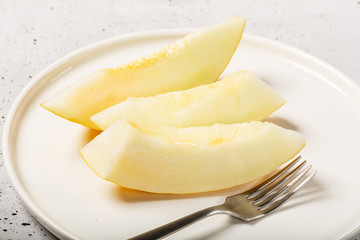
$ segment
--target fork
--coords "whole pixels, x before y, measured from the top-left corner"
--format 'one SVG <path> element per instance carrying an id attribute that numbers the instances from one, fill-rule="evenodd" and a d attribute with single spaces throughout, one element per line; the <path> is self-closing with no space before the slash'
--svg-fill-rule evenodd
<path id="1" fill-rule="evenodd" d="M 159 239 L 169 235 L 207 217 L 217 214 L 226 214 L 244 221 L 249 222 L 263 217 L 271 213 L 282 205 L 288 200 L 316 175 L 316 171 L 307 175 L 312 165 L 307 165 L 306 159 L 300 163 L 301 156 L 299 156 L 287 164 L 273 176 L 261 184 L 243 193 L 227 197 L 223 204 L 210 207 L 196 212 L 174 221 L 134 237 L 130 240 L 145 240 Z"/>

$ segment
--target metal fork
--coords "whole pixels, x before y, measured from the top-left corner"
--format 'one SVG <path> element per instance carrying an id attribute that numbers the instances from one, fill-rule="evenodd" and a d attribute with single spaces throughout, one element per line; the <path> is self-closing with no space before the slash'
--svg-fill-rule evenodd
<path id="1" fill-rule="evenodd" d="M 277 209 L 282 205 L 297 192 L 308 182 L 315 176 L 316 172 L 306 175 L 310 171 L 311 165 L 305 166 L 307 162 L 305 160 L 300 163 L 301 156 L 299 156 L 285 166 L 269 179 L 263 183 L 246 192 L 227 197 L 223 204 L 203 209 L 172 222 L 129 239 L 134 240 L 147 240 L 158 239 L 169 235 L 198 221 L 204 218 L 217 214 L 227 214 L 231 216 L 247 222 L 255 220 L 265 216 Z"/>

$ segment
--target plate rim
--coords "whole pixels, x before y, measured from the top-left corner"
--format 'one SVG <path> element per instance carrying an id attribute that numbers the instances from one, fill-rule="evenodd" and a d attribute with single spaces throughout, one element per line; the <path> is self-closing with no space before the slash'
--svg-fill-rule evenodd
<path id="1" fill-rule="evenodd" d="M 185 35 L 197 29 L 198 28 L 172 28 L 170 29 L 162 29 L 133 32 L 101 40 L 84 46 L 64 55 L 46 67 L 27 83 L 14 100 L 7 115 L 3 130 L 2 145 L 3 156 L 5 167 L 9 177 L 10 181 L 21 200 L 33 217 L 38 221 L 48 230 L 57 237 L 63 239 L 78 239 L 77 237 L 61 228 L 41 211 L 41 207 L 32 200 L 21 182 L 20 177 L 14 165 L 10 155 L 10 136 L 14 118 L 24 99 L 33 88 L 37 84 L 49 73 L 57 69 L 73 59 L 90 51 L 103 48 L 109 45 L 133 39 L 145 38 L 158 36 L 161 37 L 175 35 Z M 336 75 L 347 85 L 360 96 L 360 86 L 353 80 L 345 74 L 324 60 L 305 51 L 281 42 L 260 36 L 244 33 L 244 37 L 253 42 L 261 43 L 291 52 L 313 62 Z M 360 224 L 352 231 L 343 236 L 342 239 L 352 239 L 360 233 Z"/>

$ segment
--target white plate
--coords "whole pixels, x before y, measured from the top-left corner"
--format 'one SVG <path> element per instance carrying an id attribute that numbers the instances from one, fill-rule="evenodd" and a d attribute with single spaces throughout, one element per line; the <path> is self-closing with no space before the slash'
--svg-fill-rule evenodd
<path id="1" fill-rule="evenodd" d="M 229 191 L 180 196 L 152 194 L 123 189 L 101 179 L 88 168 L 78 153 L 79 149 L 95 136 L 96 132 L 67 121 L 48 112 L 39 105 L 44 99 L 83 76 L 99 68 L 115 66 L 154 51 L 188 33 L 189 29 L 176 29 L 132 34 L 104 41 L 87 47 L 65 57 L 46 69 L 31 82 L 18 97 L 9 114 L 3 137 L 5 162 L 12 182 L 18 193 L 34 216 L 47 228 L 59 237 L 67 239 L 124 239 L 151 229 L 179 217 L 208 206 L 221 203 Z M 247 69 L 256 73 L 286 98 L 288 102 L 270 118 L 279 125 L 297 130 L 305 135 L 308 143 L 302 154 L 318 171 L 316 178 L 301 192 L 277 212 L 255 223 L 246 224 L 226 216 L 213 216 L 171 236 L 171 239 L 252 239 L 268 238 L 275 239 L 337 239 L 354 235 L 354 231 L 360 224 L 360 192 L 358 188 L 360 180 L 358 152 L 360 141 L 360 91 L 358 86 L 337 70 L 322 61 L 291 47 L 266 39 L 249 35 L 245 35 L 223 76 L 241 69 Z"/>

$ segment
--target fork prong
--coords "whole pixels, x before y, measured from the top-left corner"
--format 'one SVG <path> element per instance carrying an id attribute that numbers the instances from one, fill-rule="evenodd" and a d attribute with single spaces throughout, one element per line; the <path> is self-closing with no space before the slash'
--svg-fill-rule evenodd
<path id="1" fill-rule="evenodd" d="M 262 204 L 258 206 L 261 208 L 264 208 L 273 202 L 277 199 L 287 190 L 293 186 L 309 171 L 311 167 L 311 165 L 309 165 L 295 178 L 284 187 L 274 194 L 269 198 L 266 198 L 266 197 L 259 200 L 255 203 L 252 204 L 256 204 L 255 205 L 260 203 Z M 271 190 L 269 191 L 273 192 L 275 191 Z M 289 178 L 286 179 L 289 180 Z M 265 199 L 265 203 L 264 201 Z"/>
<path id="2" fill-rule="evenodd" d="M 266 215 L 272 212 L 277 209 L 281 206 L 303 187 L 316 175 L 317 171 L 314 171 L 313 173 L 304 179 L 302 181 L 295 189 L 288 193 L 283 197 L 280 200 L 276 201 L 265 208 L 267 210 L 262 214 Z M 261 211 L 265 209 L 263 208 L 258 209 Z"/>
<path id="3" fill-rule="evenodd" d="M 273 176 L 264 182 L 260 187 L 255 187 L 257 188 L 249 191 L 251 191 L 246 197 L 247 199 L 251 199 L 256 197 L 263 193 L 265 188 L 269 186 L 271 184 L 278 179 L 286 172 L 292 167 L 301 159 L 301 155 L 300 155 L 278 172 Z"/>
<path id="4" fill-rule="evenodd" d="M 304 167 L 306 163 L 306 161 L 304 161 L 294 169 L 273 186 L 270 187 L 263 192 L 263 194 L 256 198 L 253 202 L 254 205 L 257 205 L 261 203 L 266 199 L 279 188 L 290 179 Z M 303 171 L 307 171 L 305 173 L 311 168 L 311 164 L 308 168 Z"/>

